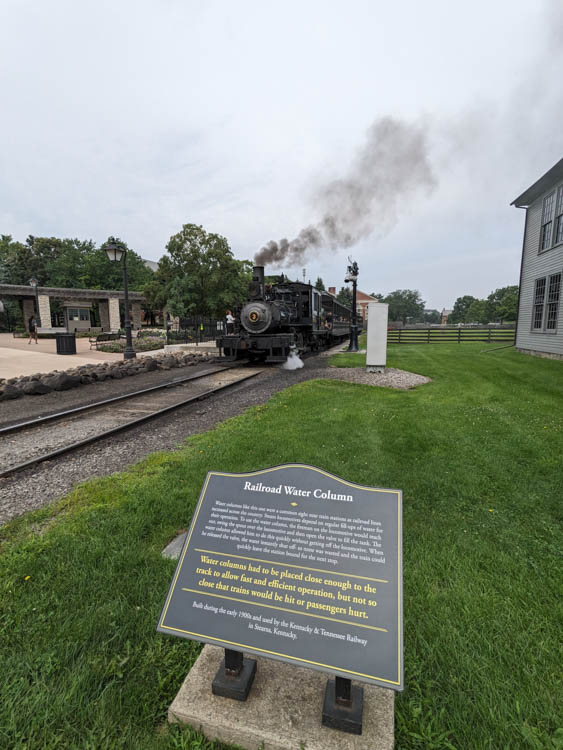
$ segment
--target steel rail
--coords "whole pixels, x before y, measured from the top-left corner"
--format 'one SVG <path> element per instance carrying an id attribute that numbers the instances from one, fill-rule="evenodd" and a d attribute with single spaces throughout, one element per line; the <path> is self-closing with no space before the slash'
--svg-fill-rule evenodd
<path id="1" fill-rule="evenodd" d="M 135 397 L 144 394 L 178 385 L 182 383 L 191 381 L 232 369 L 240 365 L 226 365 L 218 368 L 197 373 L 153 386 L 113 397 L 89 404 L 77 407 L 64 411 L 38 417 L 19 423 L 0 428 L 0 436 L 7 434 L 12 434 L 18 431 L 31 427 L 44 424 L 50 421 L 64 418 L 102 406 Z"/>
<path id="2" fill-rule="evenodd" d="M 172 405 L 167 406 L 118 426 L 63 447 L 51 452 L 22 463 L 18 464 L 0 472 L 1 479 L 37 464 L 50 460 L 56 457 L 116 434 L 141 424 L 187 404 L 201 400 L 213 394 L 243 382 L 258 375 L 260 371 L 249 374 L 233 382 L 213 388 L 190 397 Z M 175 383 L 169 385 L 179 385 L 179 380 Z"/>

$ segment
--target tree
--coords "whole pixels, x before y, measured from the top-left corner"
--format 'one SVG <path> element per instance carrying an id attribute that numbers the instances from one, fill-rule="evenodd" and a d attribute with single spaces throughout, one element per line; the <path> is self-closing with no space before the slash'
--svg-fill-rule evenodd
<path id="1" fill-rule="evenodd" d="M 488 296 L 487 301 L 488 303 L 489 321 L 499 321 L 501 324 L 504 320 L 515 321 L 517 316 L 518 284 L 497 289 Z"/>
<path id="2" fill-rule="evenodd" d="M 353 297 L 352 292 L 350 288 L 343 286 L 340 290 L 336 296 L 337 301 L 347 307 L 352 309 Z"/>
<path id="3" fill-rule="evenodd" d="M 25 243 L 15 242 L 10 235 L 3 235 L 0 239 L 0 267 L 4 283 L 27 285 L 32 277 L 37 278 L 41 286 L 72 288 L 121 289 L 123 284 L 121 265 L 111 262 L 102 248 L 97 248 L 92 240 L 29 236 Z M 145 264 L 141 257 L 132 250 L 128 248 L 127 265 L 129 285 L 132 290 L 138 290 L 149 281 L 153 273 Z"/>
<path id="4" fill-rule="evenodd" d="M 464 322 L 473 323 L 485 324 L 490 321 L 489 312 L 489 306 L 487 300 L 483 300 L 475 299 L 470 305 L 466 313 Z"/>
<path id="5" fill-rule="evenodd" d="M 169 255 L 166 268 L 166 273 L 170 272 L 171 279 L 167 285 L 167 296 L 169 309 L 173 315 L 184 316 L 195 314 L 210 317 L 223 317 L 226 309 L 235 307 L 246 299 L 251 278 L 252 265 L 250 261 L 240 261 L 234 258 L 226 239 L 218 234 L 208 233 L 200 226 L 192 224 L 185 224 L 180 232 L 171 237 L 166 248 Z"/>
<path id="6" fill-rule="evenodd" d="M 441 324 L 441 316 L 439 311 L 434 309 L 424 310 L 423 317 L 424 322 L 430 324 Z"/>
<path id="7" fill-rule="evenodd" d="M 477 299 L 470 295 L 465 295 L 456 299 L 452 312 L 448 318 L 448 323 L 456 324 L 455 323 L 467 322 L 467 312 L 472 303 Z"/>
<path id="8" fill-rule="evenodd" d="M 377 300 L 377 301 L 382 302 L 384 301 L 384 295 L 380 293 L 371 293 L 370 296 Z"/>
<path id="9" fill-rule="evenodd" d="M 425 301 L 421 300 L 420 293 L 416 290 L 403 289 L 405 290 L 397 290 L 388 294 L 383 301 L 389 305 L 389 319 L 392 321 L 402 321 L 405 325 L 408 319 L 412 319 L 412 323 L 423 319 Z"/>
<path id="10" fill-rule="evenodd" d="M 323 281 L 321 277 L 318 277 L 315 283 L 315 288 L 319 291 L 325 291 L 325 286 Z"/>

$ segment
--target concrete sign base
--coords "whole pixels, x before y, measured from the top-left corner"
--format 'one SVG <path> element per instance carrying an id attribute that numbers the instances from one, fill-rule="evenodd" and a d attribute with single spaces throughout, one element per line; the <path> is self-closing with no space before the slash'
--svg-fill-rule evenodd
<path id="1" fill-rule="evenodd" d="M 364 684 L 363 732 L 358 736 L 322 726 L 321 718 L 327 675 L 319 672 L 259 657 L 255 680 L 246 703 L 213 695 L 211 685 L 224 655 L 224 650 L 207 644 L 192 668 L 169 709 L 168 720 L 172 723 L 186 723 L 202 731 L 208 738 L 239 745 L 248 750 L 298 750 L 303 746 L 309 750 L 392 750 L 394 743 L 394 691 Z"/>

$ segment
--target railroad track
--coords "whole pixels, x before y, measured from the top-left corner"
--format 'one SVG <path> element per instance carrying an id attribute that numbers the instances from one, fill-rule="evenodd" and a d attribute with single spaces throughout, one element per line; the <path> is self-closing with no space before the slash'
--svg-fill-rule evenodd
<path id="1" fill-rule="evenodd" d="M 205 399 L 212 395 L 258 375 L 262 370 L 255 368 L 251 369 L 233 365 L 214 368 L 142 390 L 12 425 L 0 429 L 0 478 L 5 477 L 144 423 L 190 403 Z"/>

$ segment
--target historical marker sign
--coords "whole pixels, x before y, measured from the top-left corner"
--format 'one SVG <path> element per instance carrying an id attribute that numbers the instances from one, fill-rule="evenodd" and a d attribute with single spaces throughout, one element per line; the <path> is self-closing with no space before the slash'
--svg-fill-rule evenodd
<path id="1" fill-rule="evenodd" d="M 276 659 L 397 690 L 403 689 L 402 578 L 402 491 L 362 486 L 344 480 L 315 467 L 292 463 L 246 474 L 208 473 L 156 630 Z"/>

